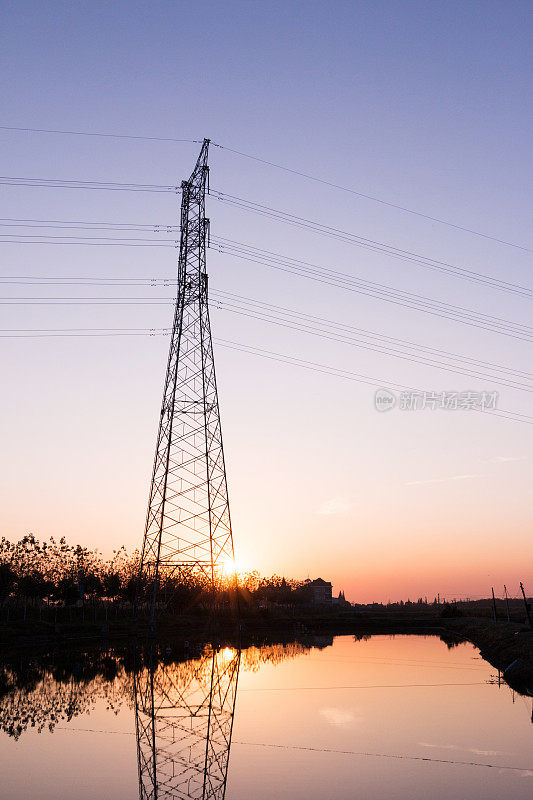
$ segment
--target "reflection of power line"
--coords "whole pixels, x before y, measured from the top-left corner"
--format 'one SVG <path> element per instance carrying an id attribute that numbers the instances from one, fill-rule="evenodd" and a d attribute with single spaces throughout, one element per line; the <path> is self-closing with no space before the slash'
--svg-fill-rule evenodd
<path id="1" fill-rule="evenodd" d="M 209 652 L 196 661 L 188 662 L 181 671 L 173 665 L 151 665 L 135 674 L 135 710 L 140 800 L 153 800 L 165 798 L 223 800 L 225 793 L 241 651 L 226 648 Z"/>
<path id="2" fill-rule="evenodd" d="M 373 685 L 369 684 L 353 685 L 325 686 L 310 686 L 251 688 L 240 690 L 243 692 L 252 692 L 256 693 L 271 692 L 319 691 L 355 690 L 380 689 L 430 688 L 443 687 L 472 686 L 486 685 L 488 681 L 476 681 L 474 682 L 458 682 L 420 683 L 398 684 L 377 684 Z"/>
<path id="3" fill-rule="evenodd" d="M 255 742 L 240 742 L 234 742 L 239 745 L 267 748 L 271 748 L 281 750 L 290 750 L 358 756 L 403 760 L 430 762 L 458 766 L 469 766 L 491 768 L 499 770 L 506 770 L 529 774 L 531 773 L 530 768 L 526 767 L 508 766 L 489 763 L 469 761 L 463 761 L 447 759 L 442 759 L 426 756 L 417 756 L 402 754 L 393 754 L 359 751 L 307 746 L 282 744 Z"/>

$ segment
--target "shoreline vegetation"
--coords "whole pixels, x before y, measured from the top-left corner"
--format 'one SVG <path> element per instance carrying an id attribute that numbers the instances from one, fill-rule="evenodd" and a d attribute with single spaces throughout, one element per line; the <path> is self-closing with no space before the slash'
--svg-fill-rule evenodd
<path id="1" fill-rule="evenodd" d="M 130 555 L 123 546 L 106 561 L 98 551 L 67 543 L 65 539 L 41 542 L 30 534 L 14 544 L 3 538 L 0 542 L 0 651 L 114 641 L 155 639 L 159 641 L 209 641 L 236 636 L 246 642 L 260 637 L 354 634 L 439 634 L 451 641 L 468 640 L 478 647 L 483 657 L 504 673 L 512 664 L 514 672 L 533 690 L 533 631 L 528 624 L 523 603 L 516 601 L 460 601 L 449 603 L 424 599 L 394 603 L 350 604 L 346 602 L 323 605 L 312 603 L 304 582 L 278 576 L 262 577 L 256 571 L 240 576 L 236 587 L 234 579 L 219 583 L 214 594 L 198 581 L 174 580 L 170 594 L 172 600 L 159 610 L 156 631 L 150 629 L 146 603 L 140 602 L 134 614 L 139 558 L 138 550 Z"/>
<path id="2" fill-rule="evenodd" d="M 52 654 L 85 651 L 105 653 L 109 648 L 123 647 L 138 652 L 154 647 L 157 651 L 181 652 L 184 659 L 209 643 L 215 648 L 228 646 L 241 648 L 256 647 L 272 643 L 286 645 L 311 643 L 315 646 L 328 646 L 336 635 L 351 635 L 357 638 L 365 638 L 375 635 L 412 635 L 437 636 L 451 648 L 467 640 L 478 648 L 482 657 L 500 672 L 511 688 L 524 695 L 533 696 L 533 632 L 529 627 L 515 623 L 499 622 L 481 618 L 421 618 L 396 615 L 381 619 L 372 615 L 343 615 L 335 618 L 317 614 L 301 620 L 265 617 L 244 623 L 228 616 L 214 623 L 204 618 L 167 618 L 162 620 L 155 633 L 149 633 L 147 623 L 105 628 L 88 623 L 85 627 L 66 628 L 43 635 L 20 628 L 12 632 L 12 636 L 4 637 L 5 630 L 1 630 L 0 667 L 14 658 L 19 659 L 48 657 Z"/>
<path id="3" fill-rule="evenodd" d="M 235 617 L 232 613 L 221 613 L 215 618 L 205 614 L 187 615 L 167 615 L 161 618 L 155 631 L 151 631 L 146 618 L 124 619 L 104 625 L 92 622 L 66 624 L 37 629 L 32 623 L 21 622 L 9 627 L 0 623 L 0 662 L 14 654 L 62 651 L 73 648 L 105 649 L 111 645 L 122 645 L 142 649 L 147 646 L 189 648 L 207 643 L 245 647 L 271 642 L 289 643 L 310 640 L 326 640 L 338 635 L 352 635 L 358 637 L 377 635 L 438 635 L 450 648 L 466 640 L 475 645 L 483 658 L 500 671 L 511 687 L 522 694 L 533 695 L 533 630 L 524 624 L 502 621 L 497 622 L 483 617 L 444 617 L 396 613 L 382 614 L 344 612 L 335 615 L 316 609 L 304 615 L 294 616 L 266 613 L 260 615 Z"/>

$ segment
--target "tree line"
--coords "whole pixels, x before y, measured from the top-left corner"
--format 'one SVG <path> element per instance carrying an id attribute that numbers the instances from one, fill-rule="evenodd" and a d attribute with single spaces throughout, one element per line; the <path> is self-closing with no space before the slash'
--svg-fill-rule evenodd
<path id="1" fill-rule="evenodd" d="M 71 604 L 85 597 L 132 600 L 139 562 L 139 551 L 129 554 L 124 546 L 114 551 L 112 557 L 106 560 L 98 550 L 93 550 L 78 544 L 72 545 L 63 537 L 57 541 L 53 536 L 47 541 L 40 542 L 32 533 L 15 542 L 11 542 L 3 536 L 0 542 L 0 603 L 5 602 L 11 597 L 35 602 L 42 601 Z"/>
<path id="2" fill-rule="evenodd" d="M 142 596 L 143 587 L 138 585 L 140 558 L 139 550 L 128 552 L 125 546 L 113 551 L 112 557 L 107 559 L 96 549 L 91 549 L 78 544 L 70 544 L 65 537 L 41 541 L 32 534 L 28 534 L 14 543 L 3 537 L 0 541 L 0 606 L 12 602 L 17 604 L 69 606 L 98 601 L 132 603 L 139 589 Z M 275 575 L 268 577 L 261 576 L 257 570 L 238 576 L 237 584 L 243 600 L 256 606 L 305 604 L 308 600 L 304 582 Z M 212 588 L 199 579 L 173 576 L 170 594 L 173 607 L 186 607 L 207 597 Z M 234 579 L 219 584 L 217 588 L 218 599 L 224 599 Z"/>

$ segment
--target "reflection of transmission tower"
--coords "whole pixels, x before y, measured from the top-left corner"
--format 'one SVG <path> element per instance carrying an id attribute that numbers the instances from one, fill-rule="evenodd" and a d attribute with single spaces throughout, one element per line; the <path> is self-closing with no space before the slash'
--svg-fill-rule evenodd
<path id="1" fill-rule="evenodd" d="M 234 557 L 231 525 L 208 306 L 208 281 L 206 271 L 206 239 L 209 223 L 205 216 L 205 191 L 208 174 L 207 161 L 209 142 L 206 138 L 190 179 L 182 182 L 181 233 L 178 269 L 178 291 L 159 427 L 138 582 L 148 588 L 153 622 L 159 583 L 164 587 L 170 577 L 205 578 L 214 586 L 216 577 Z"/>
<path id="2" fill-rule="evenodd" d="M 239 669 L 240 651 L 223 649 L 182 664 L 143 669 L 135 674 L 135 708 L 140 800 L 162 800 L 167 797 L 176 800 L 224 800 Z"/>

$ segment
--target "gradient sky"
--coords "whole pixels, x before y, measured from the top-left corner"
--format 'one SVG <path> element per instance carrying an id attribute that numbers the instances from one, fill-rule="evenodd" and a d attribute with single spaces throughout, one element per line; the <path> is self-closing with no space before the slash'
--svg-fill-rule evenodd
<path id="1" fill-rule="evenodd" d="M 533 8 L 529 2 L 291 2 L 3 3 L 0 39 L 2 125 L 193 139 L 204 138 L 527 248 L 510 247 L 273 168 L 215 147 L 211 152 L 211 187 L 513 283 L 531 287 L 531 103 Z M 212 308 L 213 335 L 374 377 L 374 387 L 215 346 L 236 551 L 241 564 L 267 573 L 328 578 L 353 601 L 490 594 L 490 586 L 516 594 L 520 578 L 533 590 L 530 494 L 532 425 L 466 411 L 375 412 L 374 389 L 399 383 L 427 390 L 498 390 L 500 408 L 532 414 L 529 393 L 282 328 Z M 30 531 L 40 538 L 62 535 L 108 552 L 124 543 L 131 549 L 141 542 L 168 344 L 165 337 L 65 338 L 2 338 L 2 534 L 13 540 Z M 211 287 L 524 371 L 529 367 L 527 343 L 211 252 L 207 253 Z M 527 326 L 531 301 L 235 209 L 211 198 L 208 207 L 213 233 Z M 176 185 L 190 174 L 200 146 L 192 144 L 0 131 L 3 175 Z M 177 224 L 179 208 L 177 195 L 2 186 L 1 218 Z M 3 276 L 175 276 L 176 252 L 165 248 L 0 244 Z M 171 323 L 171 305 L 2 305 L 3 329 L 91 327 L 165 327 Z M 2 297 L 125 296 L 124 288 L 4 285 Z M 127 296 L 170 298 L 171 289 L 128 288 Z"/>

